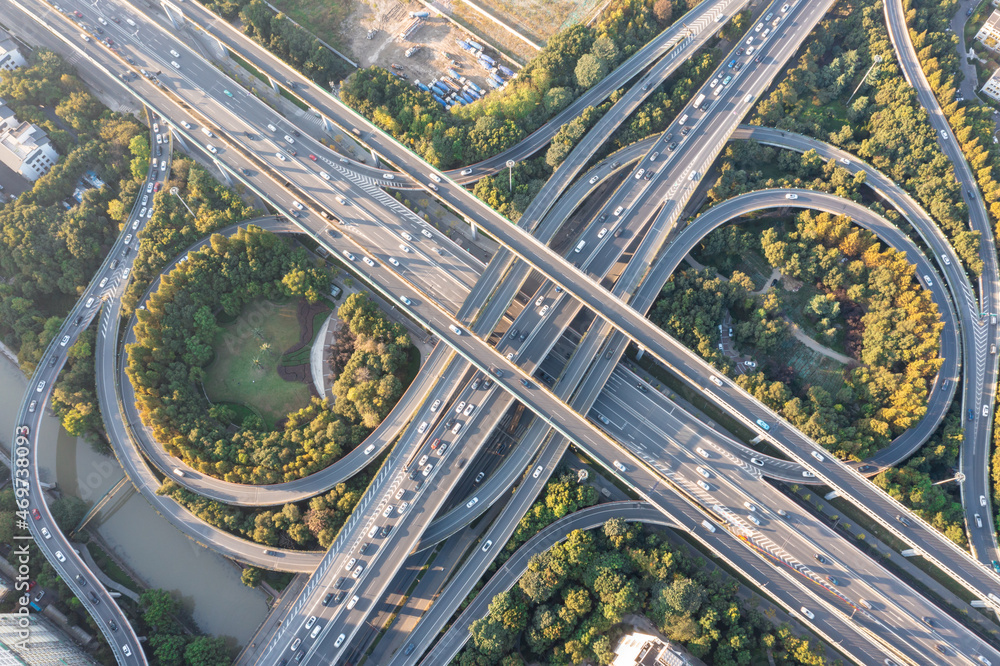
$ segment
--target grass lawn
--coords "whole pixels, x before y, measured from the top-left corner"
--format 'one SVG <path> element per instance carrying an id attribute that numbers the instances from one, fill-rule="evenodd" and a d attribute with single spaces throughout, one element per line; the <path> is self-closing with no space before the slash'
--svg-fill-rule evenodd
<path id="1" fill-rule="evenodd" d="M 315 314 L 313 320 L 312 338 L 307 345 L 292 353 L 284 355 L 280 360 L 280 364 L 284 366 L 292 366 L 309 363 L 312 344 L 315 340 L 318 333 L 324 322 L 331 312 L 328 308 Z"/>
<path id="2" fill-rule="evenodd" d="M 355 6 L 353 2 L 321 0 L 272 0 L 272 4 L 279 9 L 294 21 L 308 30 L 317 37 L 343 52 L 349 51 L 349 46 L 345 45 L 342 36 L 342 30 L 346 28 L 345 23 Z M 362 30 L 360 26 L 352 24 L 349 29 Z"/>
<path id="3" fill-rule="evenodd" d="M 786 359 L 789 366 L 793 369 L 797 381 L 812 386 L 820 386 L 827 390 L 831 395 L 835 395 L 844 385 L 843 373 L 845 366 L 839 362 L 824 355 L 814 351 L 792 338 L 778 349 L 774 356 L 778 358 Z"/>
<path id="4" fill-rule="evenodd" d="M 284 416 L 307 405 L 310 399 L 310 390 L 304 383 L 286 381 L 276 374 L 282 351 L 296 344 L 299 338 L 299 328 L 296 317 L 297 302 L 278 303 L 260 302 L 248 305 L 236 320 L 223 328 L 217 336 L 214 345 L 216 359 L 206 370 L 204 386 L 210 400 L 217 403 L 233 403 L 245 405 L 260 414 L 271 429 Z M 269 351 L 263 352 L 259 349 L 264 341 L 272 346 Z"/>

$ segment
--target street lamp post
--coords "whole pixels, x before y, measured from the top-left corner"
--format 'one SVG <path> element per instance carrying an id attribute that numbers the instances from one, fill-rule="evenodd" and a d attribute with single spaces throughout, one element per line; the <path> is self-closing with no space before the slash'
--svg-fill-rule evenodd
<path id="1" fill-rule="evenodd" d="M 954 477 L 937 482 L 931 485 L 939 485 L 953 481 L 960 483 L 964 482 L 966 478 L 965 474 L 961 472 L 957 472 Z"/>
<path id="2" fill-rule="evenodd" d="M 509 171 L 509 189 L 512 193 L 512 169 L 515 164 L 515 160 L 507 160 L 506 165 Z"/>
<path id="3" fill-rule="evenodd" d="M 849 106 L 851 101 L 856 94 L 860 88 L 862 84 L 866 82 L 869 75 L 876 65 L 882 62 L 882 58 L 881 55 L 875 55 L 872 64 L 847 101 L 846 106 Z"/>
<path id="4" fill-rule="evenodd" d="M 188 205 L 179 194 L 179 188 L 175 186 L 170 188 L 169 193 L 174 196 L 178 198 L 188 211 L 191 216 L 195 218 L 195 215 Z"/>

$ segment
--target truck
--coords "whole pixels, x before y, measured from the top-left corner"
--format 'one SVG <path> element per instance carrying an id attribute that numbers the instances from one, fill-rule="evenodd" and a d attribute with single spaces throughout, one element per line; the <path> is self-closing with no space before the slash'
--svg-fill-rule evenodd
<path id="1" fill-rule="evenodd" d="M 429 92 L 430 88 L 426 85 L 420 82 L 421 81 L 416 81 L 415 84 L 421 90 Z"/>
<path id="2" fill-rule="evenodd" d="M 706 98 L 706 95 L 702 93 L 697 96 L 693 105 L 695 109 L 700 109 Z"/>
<path id="3" fill-rule="evenodd" d="M 445 71 L 454 79 L 459 80 L 460 76 L 457 72 L 457 71 L 452 68 L 449 68 Z"/>
<path id="4" fill-rule="evenodd" d="M 464 50 L 468 51 L 472 50 L 472 48 L 468 43 L 464 41 L 459 39 L 460 40 L 456 40 L 456 43 Z"/>
<path id="5" fill-rule="evenodd" d="M 410 18 L 429 18 L 429 11 L 419 11 L 417 12 L 410 12 L 409 15 Z"/>
<path id="6" fill-rule="evenodd" d="M 495 89 L 499 89 L 501 86 L 494 81 L 494 80 L 490 78 L 486 79 L 488 85 Z"/>
<path id="7" fill-rule="evenodd" d="M 483 51 L 484 47 L 478 43 L 472 40 L 467 40 L 468 45 L 473 49 L 477 51 Z"/>
<path id="8" fill-rule="evenodd" d="M 490 67 L 495 67 L 497 64 L 495 60 L 486 54 L 480 53 L 477 58 L 482 62 L 488 63 Z"/>
<path id="9" fill-rule="evenodd" d="M 419 49 L 419 46 L 412 46 L 405 51 L 404 56 L 408 58 L 415 54 Z"/>
<path id="10" fill-rule="evenodd" d="M 516 76 L 514 72 L 505 66 L 501 65 L 498 65 L 498 68 L 503 75 L 509 78 Z"/>
<path id="11" fill-rule="evenodd" d="M 432 93 L 433 98 L 439 103 L 444 106 L 446 106 L 446 103 L 444 99 L 439 95 L 435 93 Z"/>
<path id="12" fill-rule="evenodd" d="M 468 84 L 469 86 L 481 94 L 484 94 L 485 91 L 472 81 L 469 81 Z"/>
<path id="13" fill-rule="evenodd" d="M 461 94 L 461 98 L 465 100 L 468 103 L 473 103 L 475 100 L 475 98 L 471 96 L 468 92 L 463 91 Z"/>

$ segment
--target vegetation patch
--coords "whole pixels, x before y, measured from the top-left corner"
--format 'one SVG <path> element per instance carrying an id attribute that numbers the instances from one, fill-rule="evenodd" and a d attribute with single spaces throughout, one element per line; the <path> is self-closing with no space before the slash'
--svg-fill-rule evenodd
<path id="1" fill-rule="evenodd" d="M 727 310 L 734 318 L 732 342 L 742 352 L 763 360 L 761 370 L 738 376 L 737 383 L 839 457 L 857 460 L 869 457 L 924 416 L 930 384 L 941 365 L 938 353 L 943 324 L 929 291 L 921 287 L 905 254 L 882 246 L 872 233 L 851 224 L 850 218 L 802 211 L 793 230 L 777 225 L 756 236 L 733 227 L 717 230 L 704 241 L 713 256 L 729 256 L 720 263 L 733 263 L 757 244 L 770 266 L 814 289 L 807 298 L 784 299 L 776 289 L 757 296 L 749 292 L 754 286 L 745 275 L 735 271 L 728 282 L 715 276 L 714 271 L 682 273 L 671 278 L 651 313 L 651 320 L 665 328 L 718 367 L 733 370 L 732 360 L 721 352 L 719 327 Z M 842 367 L 840 383 L 828 363 L 803 352 L 789 356 L 791 335 L 785 314 L 789 306 L 798 308 L 821 344 L 844 338 L 846 351 L 857 363 Z"/>
<path id="2" fill-rule="evenodd" d="M 283 351 L 296 347 L 296 362 L 288 365 L 292 367 L 308 364 L 312 335 L 304 346 L 299 346 L 301 330 L 297 315 L 301 305 L 309 305 L 293 301 L 277 304 L 266 300 L 249 304 L 236 320 L 219 330 L 213 344 L 215 359 L 206 369 L 204 384 L 209 399 L 216 404 L 224 402 L 249 405 L 254 412 L 261 415 L 269 429 L 274 429 L 278 421 L 288 414 L 308 406 L 312 392 L 311 383 L 298 382 L 297 377 L 279 371 L 286 367 Z M 323 307 L 317 316 L 325 317 L 329 311 Z M 297 360 L 301 350 L 305 351 L 305 361 Z M 310 331 L 314 330 L 310 319 Z"/>
<path id="3" fill-rule="evenodd" d="M 740 585 L 719 570 L 707 573 L 701 561 L 671 547 L 660 534 L 615 517 L 596 530 L 572 532 L 567 540 L 531 558 L 526 572 L 510 591 L 495 596 L 490 605 L 488 615 L 470 625 L 471 640 L 457 659 L 462 666 L 516 665 L 530 663 L 561 664 L 612 663 L 614 643 L 628 630 L 626 615 L 643 613 L 668 639 L 680 643 L 698 658 L 713 664 L 764 664 L 771 655 L 776 664 L 827 664 L 823 644 L 795 637 L 786 624 L 776 628 L 766 616 L 736 596 Z"/>
<path id="4" fill-rule="evenodd" d="M 389 322 L 364 294 L 352 294 L 337 311 L 344 325 L 331 352 L 337 380 L 334 385 L 335 407 L 319 399 L 288 415 L 280 430 L 271 430 L 256 414 L 236 422 L 237 413 L 225 405 L 211 405 L 200 386 L 214 354 L 212 344 L 219 332 L 217 312 L 235 318 L 250 301 L 301 298 L 316 303 L 329 286 L 329 274 L 313 265 L 306 251 L 252 225 L 231 237 L 213 236 L 209 245 L 188 255 L 188 260 L 177 265 L 149 298 L 146 310 L 137 311 L 136 343 L 129 345 L 127 371 L 135 391 L 140 416 L 166 450 L 200 471 L 236 483 L 270 484 L 297 479 L 322 469 L 361 441 L 380 423 L 405 389 L 397 374 L 405 367 L 411 343 L 405 329 Z"/>

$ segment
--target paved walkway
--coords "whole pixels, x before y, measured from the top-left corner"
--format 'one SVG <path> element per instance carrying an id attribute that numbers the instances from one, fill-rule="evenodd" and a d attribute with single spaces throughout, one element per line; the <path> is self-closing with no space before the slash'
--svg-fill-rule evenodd
<path id="1" fill-rule="evenodd" d="M 140 595 L 128 588 L 115 582 L 104 573 L 93 559 L 86 545 L 81 543 L 73 543 L 74 550 L 76 550 L 87 563 L 91 571 L 106 588 L 117 591 L 117 592 L 139 604 Z"/>
<path id="2" fill-rule="evenodd" d="M 856 365 L 857 361 L 850 357 L 839 353 L 821 344 L 806 334 L 801 329 L 796 323 L 785 317 L 786 322 L 790 325 L 793 336 L 800 342 L 814 351 L 842 363 L 850 365 Z"/>
<path id="3" fill-rule="evenodd" d="M 958 38 L 957 48 L 959 57 L 959 64 L 964 76 L 959 88 L 960 94 L 967 100 L 974 100 L 982 102 L 978 95 L 978 77 L 975 64 L 969 62 L 969 56 L 972 51 L 971 44 L 966 44 L 964 37 L 964 28 L 970 18 L 967 14 L 969 8 L 974 8 L 979 4 L 979 0 L 961 0 L 956 6 L 956 12 L 950 23 L 951 28 Z M 988 6 L 983 11 L 987 13 L 993 9 Z"/>
<path id="4" fill-rule="evenodd" d="M 774 267 L 771 274 L 762 287 L 762 288 L 751 293 L 758 295 L 762 294 L 769 290 L 782 276 L 780 269 Z"/>

